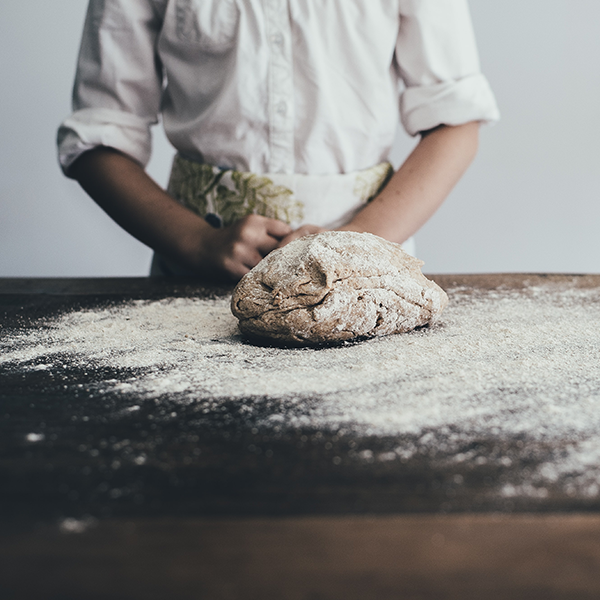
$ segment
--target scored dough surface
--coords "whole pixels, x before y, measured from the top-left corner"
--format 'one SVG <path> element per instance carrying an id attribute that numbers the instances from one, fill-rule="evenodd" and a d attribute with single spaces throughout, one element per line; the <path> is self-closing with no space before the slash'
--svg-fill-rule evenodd
<path id="1" fill-rule="evenodd" d="M 271 253 L 241 279 L 233 293 L 231 309 L 239 321 L 239 328 L 245 335 L 296 345 L 337 343 L 354 339 L 405 332 L 435 321 L 447 303 L 447 293 L 421 273 L 422 262 L 403 251 L 400 245 L 367 233 L 330 231 L 301 238 Z"/>

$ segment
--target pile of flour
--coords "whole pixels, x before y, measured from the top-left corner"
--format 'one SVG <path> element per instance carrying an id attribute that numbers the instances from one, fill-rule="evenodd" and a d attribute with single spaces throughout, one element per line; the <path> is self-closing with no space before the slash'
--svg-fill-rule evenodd
<path id="1" fill-rule="evenodd" d="M 100 370 L 108 367 L 130 371 L 136 374 L 95 384 L 94 394 L 121 395 L 144 402 L 163 398 L 184 403 L 203 403 L 208 414 L 225 400 L 237 402 L 259 428 L 283 430 L 300 427 L 375 436 L 408 436 L 417 441 L 378 456 L 364 456 L 370 460 L 406 460 L 442 446 L 457 461 L 475 459 L 458 451 L 476 440 L 514 437 L 559 448 L 549 461 L 537 466 L 523 486 L 505 485 L 504 496 L 543 495 L 545 485 L 560 485 L 567 493 L 592 497 L 600 493 L 600 289 L 581 289 L 566 284 L 551 284 L 518 290 L 477 291 L 457 288 L 447 290 L 450 300 L 440 324 L 430 328 L 340 347 L 321 349 L 278 349 L 248 345 L 239 334 L 227 299 L 174 299 L 130 302 L 110 308 L 70 312 L 33 330 L 3 336 L 0 368 L 17 368 L 22 371 L 52 369 L 60 365 Z M 266 415 L 254 408 L 273 398 L 273 413 Z M 501 464 L 510 458 L 497 456 Z"/>

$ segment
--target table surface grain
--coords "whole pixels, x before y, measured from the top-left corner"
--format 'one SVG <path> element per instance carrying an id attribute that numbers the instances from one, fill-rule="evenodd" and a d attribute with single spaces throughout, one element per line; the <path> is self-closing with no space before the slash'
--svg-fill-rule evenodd
<path id="1" fill-rule="evenodd" d="M 558 495 L 509 502 L 488 492 L 497 473 L 494 466 L 470 470 L 468 465 L 438 467 L 424 458 L 407 463 L 347 464 L 332 466 L 331 455 L 347 453 L 349 443 L 374 449 L 387 447 L 386 439 L 350 439 L 316 431 L 298 431 L 271 437 L 251 429 L 233 409 L 224 426 L 189 429 L 194 407 L 178 407 L 181 418 L 157 424 L 151 431 L 140 426 L 155 405 L 144 405 L 134 414 L 114 416 L 114 398 L 101 403 L 74 391 L 74 383 L 92 384 L 97 374 L 74 370 L 60 373 L 0 370 L 0 598 L 44 597 L 49 598 L 337 598 L 597 598 L 600 593 L 600 522 L 598 501 Z M 174 297 L 212 297 L 226 295 L 231 288 L 187 282 L 143 279 L 0 279 L 0 335 L 37 327 L 41 320 L 75 309 L 101 307 L 129 300 Z M 550 282 L 565 282 L 584 288 L 600 288 L 600 275 L 493 274 L 431 276 L 444 287 L 459 285 L 471 290 L 514 289 Z M 149 459 L 143 467 L 110 469 L 123 450 L 110 440 L 123 440 L 143 446 Z M 34 445 L 23 442 L 26 434 L 44 424 L 45 439 Z M 112 497 L 109 490 L 129 487 L 136 493 Z M 82 455 L 81 446 L 101 448 L 97 456 Z M 270 448 L 271 452 L 248 453 L 248 447 Z M 458 474 L 464 485 L 452 486 Z"/>

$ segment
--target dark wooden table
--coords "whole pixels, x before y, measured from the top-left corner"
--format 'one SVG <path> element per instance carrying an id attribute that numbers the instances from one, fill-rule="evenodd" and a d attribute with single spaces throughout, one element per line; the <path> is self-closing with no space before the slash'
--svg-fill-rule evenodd
<path id="1" fill-rule="evenodd" d="M 79 391 L 109 376 L 117 380 L 123 373 L 88 371 L 69 365 L 60 372 L 0 370 L 0 598 L 100 599 L 209 598 L 490 598 L 600 598 L 600 521 L 598 501 L 551 493 L 546 497 L 511 500 L 489 493 L 489 482 L 499 475 L 494 465 L 473 470 L 463 463 L 450 467 L 417 457 L 407 463 L 331 463 L 332 455 L 346 456 L 349 448 L 387 449 L 390 442 L 383 437 L 336 436 L 307 428 L 276 435 L 254 430 L 233 405 L 207 422 L 195 420 L 194 405 L 178 406 L 178 420 L 155 420 L 152 429 L 140 425 L 169 410 L 169 397 L 128 414 L 117 397 L 87 395 Z M 35 328 L 45 319 L 76 309 L 103 307 L 134 299 L 225 295 L 231 290 L 182 281 L 154 281 L 146 279 L 0 279 L 0 336 Z M 506 275 L 434 277 L 443 287 L 458 285 L 474 290 L 523 287 L 525 281 L 560 281 L 561 276 Z M 111 465 L 123 459 L 123 439 L 146 454 L 146 464 L 112 469 Z M 600 276 L 579 276 L 575 285 L 600 288 Z M 42 423 L 45 438 L 34 444 L 25 443 L 28 432 L 39 430 Z M 507 439 L 505 451 L 517 456 L 519 448 Z M 93 457 L 80 448 L 100 448 Z M 113 489 L 128 489 L 131 493 L 115 495 Z M 514 459 L 514 470 L 524 466 Z M 458 475 L 463 485 L 453 486 Z"/>

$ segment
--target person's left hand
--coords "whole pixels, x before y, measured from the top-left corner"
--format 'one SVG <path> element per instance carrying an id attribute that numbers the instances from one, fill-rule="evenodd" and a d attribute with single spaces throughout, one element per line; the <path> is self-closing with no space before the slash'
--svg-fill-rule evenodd
<path id="1" fill-rule="evenodd" d="M 324 228 L 315 225 L 307 224 L 300 227 L 289 234 L 280 241 L 278 247 L 282 247 L 295 240 L 305 236 L 323 232 L 328 230 Z"/>

